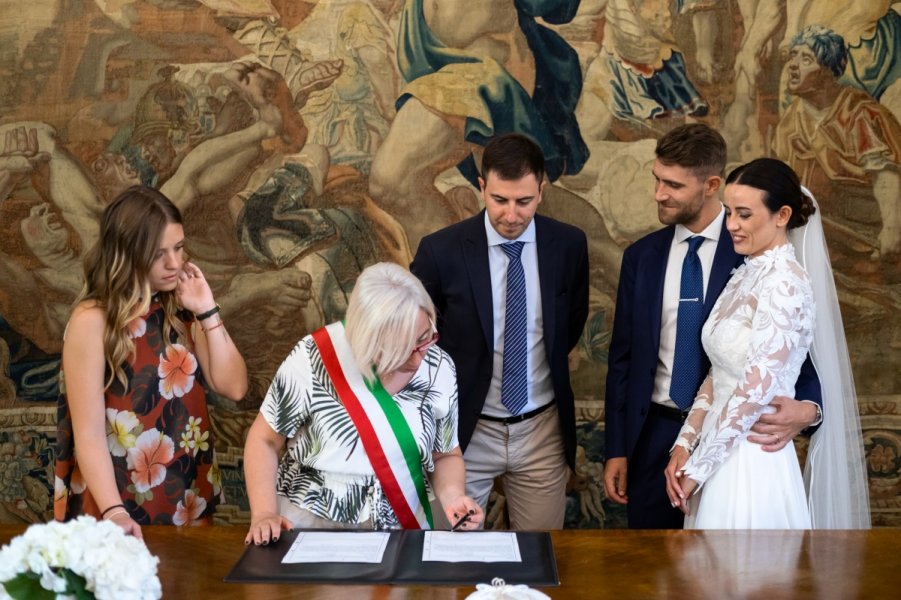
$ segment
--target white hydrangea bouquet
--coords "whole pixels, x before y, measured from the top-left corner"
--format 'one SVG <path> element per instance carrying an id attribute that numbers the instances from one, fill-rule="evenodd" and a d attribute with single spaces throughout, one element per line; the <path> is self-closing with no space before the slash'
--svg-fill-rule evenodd
<path id="1" fill-rule="evenodd" d="M 158 558 L 152 555 L 141 540 L 125 534 L 120 527 L 109 521 L 98 521 L 88 516 L 83 516 L 65 523 L 55 521 L 45 524 L 34 524 L 0 550 L 0 598 L 48 600 L 71 598 L 82 600 L 156 600 L 162 596 L 161 585 L 157 575 Z"/>

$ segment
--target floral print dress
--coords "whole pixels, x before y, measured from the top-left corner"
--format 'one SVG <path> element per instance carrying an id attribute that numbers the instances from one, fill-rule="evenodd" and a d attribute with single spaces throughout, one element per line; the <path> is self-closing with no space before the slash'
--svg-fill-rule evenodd
<path id="1" fill-rule="evenodd" d="M 133 361 L 124 365 L 125 374 L 130 384 L 126 391 L 116 379 L 105 392 L 107 444 L 122 502 L 133 519 L 141 525 L 158 524 L 180 525 L 210 523 L 215 506 L 223 500 L 220 473 L 215 459 L 202 373 L 196 356 L 184 345 L 177 342 L 176 332 L 171 332 L 169 345 L 163 342 L 164 311 L 155 299 L 147 314 L 129 325 L 136 349 Z M 105 507 L 98 507 L 86 485 L 79 468 L 70 412 L 66 396 L 64 368 L 60 374 L 60 394 L 58 402 L 58 434 L 55 476 L 54 510 L 56 519 L 67 520 L 82 513 L 98 517 Z M 183 311 L 178 316 L 189 327 L 192 316 Z"/>

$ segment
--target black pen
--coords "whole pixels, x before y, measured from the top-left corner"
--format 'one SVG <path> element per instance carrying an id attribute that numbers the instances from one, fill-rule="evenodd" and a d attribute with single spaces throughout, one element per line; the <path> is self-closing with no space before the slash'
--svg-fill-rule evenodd
<path id="1" fill-rule="evenodd" d="M 470 519 L 470 517 L 474 514 L 474 510 L 470 510 L 466 513 L 455 523 L 451 527 L 450 531 L 455 531 Z"/>

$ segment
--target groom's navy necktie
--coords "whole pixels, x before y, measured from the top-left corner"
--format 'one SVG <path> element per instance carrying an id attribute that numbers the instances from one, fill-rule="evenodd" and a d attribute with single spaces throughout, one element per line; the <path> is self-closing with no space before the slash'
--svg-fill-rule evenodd
<path id="1" fill-rule="evenodd" d="M 700 335 L 703 319 L 704 292 L 702 267 L 697 251 L 705 239 L 701 236 L 693 236 L 687 239 L 689 248 L 682 265 L 674 358 L 670 391 L 670 397 L 682 411 L 688 410 L 692 405 L 702 377 L 703 357 Z"/>
<path id="2" fill-rule="evenodd" d="M 504 324 L 501 391 L 501 402 L 513 416 L 519 414 L 528 401 L 527 350 L 527 309 L 525 276 L 520 256 L 525 242 L 508 242 L 501 244 L 501 248 L 508 257 L 506 284 L 506 302 Z"/>

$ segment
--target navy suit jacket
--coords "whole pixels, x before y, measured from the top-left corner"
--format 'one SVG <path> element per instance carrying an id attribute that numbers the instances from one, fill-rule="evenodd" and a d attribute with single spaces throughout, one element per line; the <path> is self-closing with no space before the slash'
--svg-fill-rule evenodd
<path id="1" fill-rule="evenodd" d="M 483 212 L 423 238 L 410 269 L 422 282 L 435 304 L 438 320 L 439 344 L 453 359 L 457 369 L 460 413 L 458 436 L 462 450 L 468 445 L 480 416 L 491 381 L 494 349 L 494 321 L 487 239 Z M 568 355 L 579 339 L 588 314 L 588 260 L 586 235 L 580 229 L 537 214 L 535 219 L 538 269 L 542 307 L 544 343 L 556 400 L 568 464 L 574 468 L 576 443 L 574 398 L 569 379 Z"/>
<path id="2" fill-rule="evenodd" d="M 605 433 L 607 458 L 631 456 L 646 418 L 654 388 L 659 349 L 664 282 L 668 257 L 675 230 L 673 225 L 643 237 L 627 248 L 623 255 L 611 343 L 609 349 L 605 399 Z M 745 257 L 737 254 L 724 222 L 708 281 L 704 305 L 704 320 L 708 316 L 735 268 L 743 264 Z M 820 384 L 808 355 L 796 384 L 796 397 L 811 400 L 822 406 Z M 710 366 L 707 360 L 702 377 L 696 382 L 695 389 L 699 388 Z"/>

